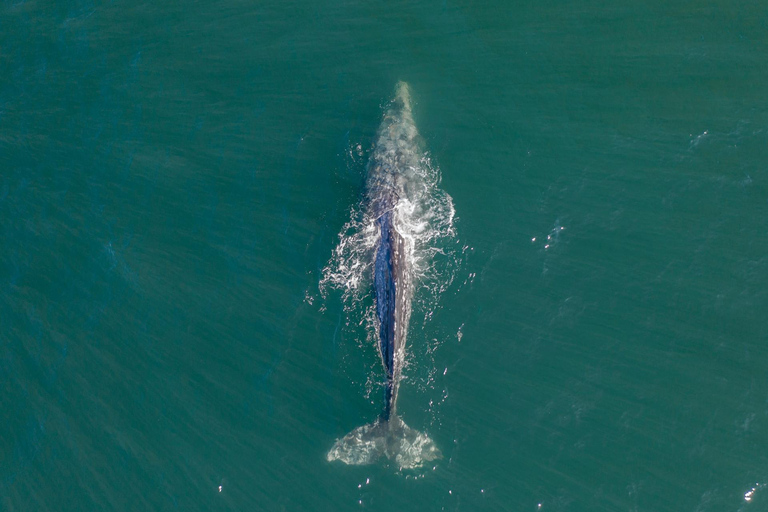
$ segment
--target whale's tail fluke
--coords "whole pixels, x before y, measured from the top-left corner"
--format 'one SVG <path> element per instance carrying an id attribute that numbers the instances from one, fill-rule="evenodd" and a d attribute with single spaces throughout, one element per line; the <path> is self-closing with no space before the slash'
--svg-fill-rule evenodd
<path id="1" fill-rule="evenodd" d="M 349 465 L 363 465 L 372 463 L 384 456 L 395 462 L 400 468 L 407 469 L 417 468 L 430 461 L 442 458 L 442 454 L 433 441 L 425 434 L 410 428 L 397 416 L 392 416 L 389 420 L 379 419 L 374 422 L 357 428 L 335 443 L 327 455 L 327 461 L 339 460 Z"/>

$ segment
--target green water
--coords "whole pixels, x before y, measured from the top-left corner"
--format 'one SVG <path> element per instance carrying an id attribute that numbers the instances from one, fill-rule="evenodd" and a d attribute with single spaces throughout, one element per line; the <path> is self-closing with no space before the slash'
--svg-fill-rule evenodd
<path id="1" fill-rule="evenodd" d="M 759 2 L 391 2 L 29 2 L 0 3 L 0 511 L 179 510 L 265 510 L 768 511 L 768 345 L 768 108 L 768 9 Z M 378 414 L 381 398 L 368 381 L 381 368 L 374 348 L 335 290 L 323 297 L 317 288 L 344 225 L 363 193 L 365 162 L 355 151 L 369 146 L 398 79 L 411 83 L 416 121 L 455 205 L 458 270 L 434 308 L 410 326 L 411 353 L 398 408 L 413 428 L 426 429 L 446 456 L 434 468 L 405 473 L 385 464 L 352 468 L 324 459 L 335 439 Z"/>

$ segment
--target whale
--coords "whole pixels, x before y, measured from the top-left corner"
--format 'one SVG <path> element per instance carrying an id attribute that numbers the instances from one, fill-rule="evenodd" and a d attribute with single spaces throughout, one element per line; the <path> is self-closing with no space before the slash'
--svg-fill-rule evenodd
<path id="1" fill-rule="evenodd" d="M 372 252 L 373 261 L 372 292 L 375 305 L 375 325 L 377 343 L 384 369 L 384 401 L 381 413 L 374 421 L 355 429 L 337 441 L 327 454 L 327 461 L 338 460 L 347 464 L 371 464 L 384 457 L 403 469 L 416 468 L 443 456 L 435 443 L 425 434 L 407 426 L 398 414 L 397 401 L 406 355 L 406 344 L 414 287 L 413 258 L 413 242 L 401 224 L 398 209 L 406 203 L 411 191 L 411 176 L 419 164 L 421 140 L 412 117 L 410 90 L 406 82 L 398 82 L 394 99 L 385 113 L 377 133 L 376 143 L 367 165 L 366 193 L 367 217 L 374 225 L 378 239 Z"/>

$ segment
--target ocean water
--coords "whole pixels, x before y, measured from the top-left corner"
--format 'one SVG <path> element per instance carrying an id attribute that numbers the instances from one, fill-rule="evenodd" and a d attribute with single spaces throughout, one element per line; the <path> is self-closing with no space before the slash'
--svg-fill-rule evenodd
<path id="1" fill-rule="evenodd" d="M 763 3 L 738 1 L 436 2 L 314 1 L 107 2 L 27 0 L 0 5 L 0 511 L 185 510 L 712 511 L 768 511 L 768 291 L 768 10 Z M 436 196 L 451 198 L 450 233 L 434 242 L 433 271 L 415 292 L 407 361 L 397 407 L 410 426 L 430 433 L 445 458 L 418 470 L 401 470 L 388 462 L 353 467 L 325 460 L 334 440 L 379 414 L 382 369 L 366 317 L 371 299 L 362 288 L 356 299 L 325 280 L 364 196 L 365 168 L 381 119 L 398 80 L 408 81 Z"/>

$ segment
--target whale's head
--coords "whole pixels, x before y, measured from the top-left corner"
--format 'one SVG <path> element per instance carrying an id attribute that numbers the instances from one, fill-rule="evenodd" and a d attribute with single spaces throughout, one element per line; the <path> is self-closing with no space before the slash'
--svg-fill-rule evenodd
<path id="1" fill-rule="evenodd" d="M 400 104 L 400 106 L 404 112 L 411 112 L 411 102 L 410 89 L 407 83 L 403 81 L 399 81 L 396 86 L 395 91 L 395 101 Z"/>

